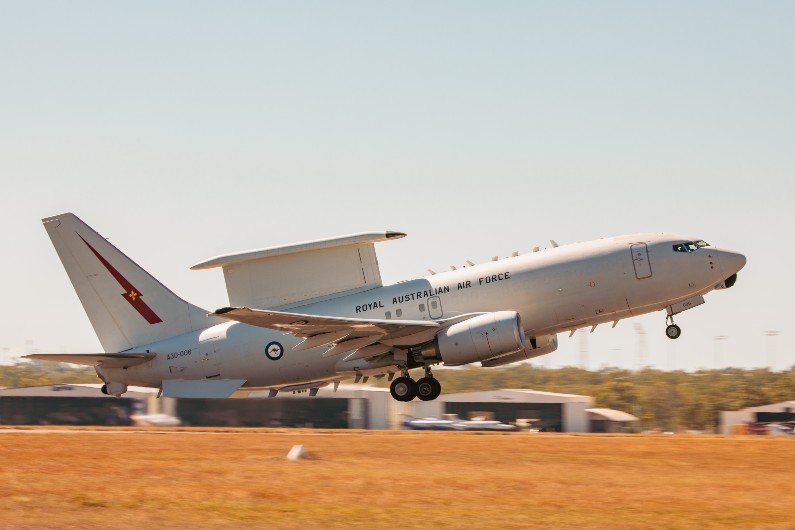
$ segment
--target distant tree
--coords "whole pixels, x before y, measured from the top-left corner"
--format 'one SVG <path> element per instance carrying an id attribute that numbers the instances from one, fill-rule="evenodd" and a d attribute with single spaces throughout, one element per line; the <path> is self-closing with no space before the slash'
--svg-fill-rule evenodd
<path id="1" fill-rule="evenodd" d="M 63 383 L 95 383 L 99 381 L 95 371 L 90 367 L 67 365 L 37 361 L 28 362 L 24 361 L 8 366 L 0 366 L 0 387 L 20 387 L 49 385 Z"/>

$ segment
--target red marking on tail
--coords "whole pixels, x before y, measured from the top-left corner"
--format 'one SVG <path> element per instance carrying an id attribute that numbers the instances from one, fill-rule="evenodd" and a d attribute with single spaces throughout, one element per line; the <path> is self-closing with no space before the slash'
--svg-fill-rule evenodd
<path id="1" fill-rule="evenodd" d="M 156 324 L 163 321 L 142 299 L 142 294 L 118 271 L 81 236 L 77 234 L 106 268 L 110 273 L 125 290 L 121 296 L 127 300 L 134 309 L 150 324 Z"/>

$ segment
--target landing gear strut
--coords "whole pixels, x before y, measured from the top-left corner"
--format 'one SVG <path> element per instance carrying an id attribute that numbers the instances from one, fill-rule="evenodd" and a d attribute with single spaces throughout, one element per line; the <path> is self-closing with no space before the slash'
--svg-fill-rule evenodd
<path id="1" fill-rule="evenodd" d="M 673 317 L 669 315 L 665 321 L 670 323 L 666 328 L 666 336 L 671 339 L 676 339 L 680 337 L 682 332 L 680 327 L 673 323 Z"/>

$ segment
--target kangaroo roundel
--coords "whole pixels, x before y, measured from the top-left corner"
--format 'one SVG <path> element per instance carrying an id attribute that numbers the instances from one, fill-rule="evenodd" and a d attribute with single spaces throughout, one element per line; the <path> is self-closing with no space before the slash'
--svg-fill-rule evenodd
<path id="1" fill-rule="evenodd" d="M 267 344 L 265 348 L 265 353 L 268 358 L 272 360 L 277 360 L 281 358 L 284 353 L 284 349 L 281 343 L 274 341 Z"/>

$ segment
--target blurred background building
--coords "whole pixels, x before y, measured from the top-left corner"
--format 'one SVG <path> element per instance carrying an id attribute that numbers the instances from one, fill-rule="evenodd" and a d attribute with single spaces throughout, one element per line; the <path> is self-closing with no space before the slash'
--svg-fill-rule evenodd
<path id="1" fill-rule="evenodd" d="M 186 399 L 158 398 L 156 389 L 132 387 L 121 399 L 102 394 L 96 384 L 60 384 L 0 390 L 0 424 L 13 425 L 127 425 L 140 424 L 230 427 L 293 427 L 339 429 L 399 429 L 411 418 L 459 418 L 463 421 L 484 421 L 551 432 L 627 432 L 638 418 L 620 411 L 592 408 L 593 399 L 587 396 L 515 389 L 443 395 L 435 401 L 425 402 L 417 400 L 407 403 L 392 400 L 388 389 L 359 385 L 340 385 L 336 392 L 330 387 L 322 388 L 315 397 L 306 393 L 282 393 L 270 399 L 267 392 L 253 392 L 245 399 Z"/>

